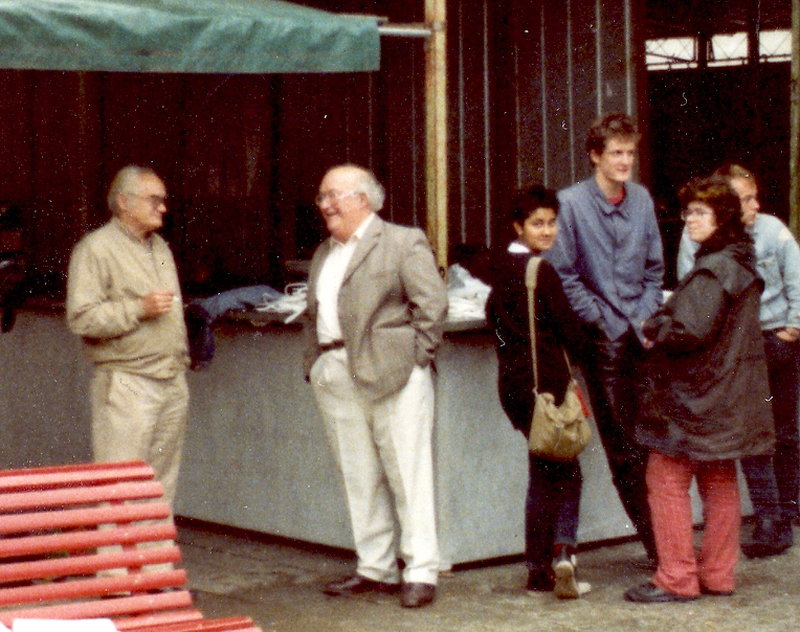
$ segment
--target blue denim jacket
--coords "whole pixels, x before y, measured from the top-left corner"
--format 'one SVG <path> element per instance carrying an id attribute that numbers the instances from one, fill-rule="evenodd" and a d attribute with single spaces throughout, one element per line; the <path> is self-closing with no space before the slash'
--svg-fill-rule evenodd
<path id="1" fill-rule="evenodd" d="M 661 239 L 651 196 L 643 186 L 633 183 L 626 184 L 626 196 L 619 205 L 609 203 L 593 177 L 559 192 L 560 210 L 558 218 L 559 232 L 554 247 L 545 255 L 559 273 L 566 294 L 574 310 L 586 323 L 595 323 L 610 340 L 616 340 L 631 327 L 643 341 L 642 324 L 661 305 L 664 264 Z"/>
<path id="2" fill-rule="evenodd" d="M 777 217 L 758 212 L 754 225 L 748 229 L 755 242 L 756 260 L 757 270 L 765 284 L 761 297 L 759 318 L 761 330 L 781 329 L 788 327 L 800 328 L 800 248 L 791 232 Z M 696 243 L 691 241 L 685 228 L 680 243 L 677 265 L 677 271 L 679 279 L 686 275 L 694 265 L 695 254 L 700 246 Z"/>

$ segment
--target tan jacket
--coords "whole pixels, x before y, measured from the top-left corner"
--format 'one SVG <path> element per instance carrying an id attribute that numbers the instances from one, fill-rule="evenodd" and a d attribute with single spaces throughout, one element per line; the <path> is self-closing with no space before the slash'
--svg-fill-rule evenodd
<path id="1" fill-rule="evenodd" d="M 188 368 L 188 343 L 177 271 L 170 249 L 164 240 L 156 234 L 151 235 L 151 251 L 135 239 L 118 219 L 113 218 L 109 223 L 84 237 L 74 248 L 69 265 L 67 296 L 67 323 L 70 330 L 83 338 L 89 358 L 97 367 L 121 370 L 158 379 L 169 379 Z M 156 289 L 172 289 L 177 298 L 171 312 L 157 318 L 145 319 L 141 298 Z"/>
<path id="2" fill-rule="evenodd" d="M 338 314 L 351 370 L 355 380 L 370 396 L 376 399 L 396 392 L 405 385 L 414 366 L 426 366 L 430 364 L 442 339 L 443 324 L 447 311 L 447 296 L 445 284 L 438 272 L 427 238 L 421 230 L 392 224 L 375 217 L 358 244 L 346 272 L 338 298 Z M 316 282 L 322 265 L 331 247 L 330 239 L 321 244 L 312 258 L 308 287 L 308 308 L 305 318 L 306 347 L 304 365 L 306 378 L 320 353 L 316 330 L 317 307 L 316 298 Z"/>

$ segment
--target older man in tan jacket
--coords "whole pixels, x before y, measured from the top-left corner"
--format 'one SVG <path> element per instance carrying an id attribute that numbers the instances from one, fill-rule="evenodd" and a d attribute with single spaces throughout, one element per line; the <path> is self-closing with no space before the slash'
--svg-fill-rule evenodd
<path id="1" fill-rule="evenodd" d="M 149 168 L 129 166 L 119 171 L 111 185 L 107 200 L 113 216 L 107 224 L 84 237 L 73 250 L 69 266 L 67 300 L 67 323 L 72 332 L 82 337 L 86 353 L 95 370 L 91 384 L 92 434 L 94 457 L 97 462 L 142 459 L 152 466 L 165 489 L 165 499 L 172 505 L 175 495 L 188 407 L 188 391 L 185 375 L 189 362 L 187 336 L 176 267 L 168 244 L 155 232 L 162 226 L 166 205 L 166 189 L 161 179 Z"/>
<path id="2" fill-rule="evenodd" d="M 306 371 L 344 481 L 358 558 L 356 575 L 326 585 L 324 593 L 336 596 L 374 591 L 392 593 L 401 591 L 398 555 L 404 559 L 401 604 L 406 607 L 421 607 L 434 600 L 439 561 L 435 516 L 432 453 L 434 390 L 430 366 L 442 336 L 442 327 L 447 309 L 446 289 L 423 231 L 382 221 L 375 213 L 382 208 L 385 192 L 372 173 L 353 164 L 331 168 L 322 181 L 316 200 L 331 237 L 317 249 L 311 264 L 308 293 Z M 395 514 L 401 528 L 396 536 Z"/>

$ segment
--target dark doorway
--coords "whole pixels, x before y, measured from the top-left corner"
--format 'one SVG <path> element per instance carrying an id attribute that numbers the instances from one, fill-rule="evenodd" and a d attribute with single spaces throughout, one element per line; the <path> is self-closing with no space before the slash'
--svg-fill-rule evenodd
<path id="1" fill-rule="evenodd" d="M 698 70 L 679 70 L 648 73 L 650 148 L 652 159 L 652 191 L 662 224 L 667 265 L 667 286 L 674 284 L 677 241 L 680 237 L 679 210 L 676 195 L 678 188 L 691 177 L 706 174 L 726 162 L 740 163 L 755 173 L 759 183 L 762 210 L 787 221 L 789 212 L 789 152 L 790 66 L 787 62 Z"/>

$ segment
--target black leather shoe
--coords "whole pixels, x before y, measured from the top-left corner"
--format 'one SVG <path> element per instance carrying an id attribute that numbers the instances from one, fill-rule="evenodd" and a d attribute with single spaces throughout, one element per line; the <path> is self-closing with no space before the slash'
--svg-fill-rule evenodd
<path id="1" fill-rule="evenodd" d="M 753 532 L 752 539 L 741 546 L 742 552 L 749 558 L 763 558 L 781 554 L 790 548 L 793 543 L 793 535 L 791 521 L 783 519 L 760 518 Z"/>
<path id="2" fill-rule="evenodd" d="M 400 584 L 386 583 L 373 580 L 356 574 L 341 580 L 328 583 L 323 590 L 323 593 L 330 596 L 343 596 L 361 594 L 369 592 L 378 592 L 388 594 L 394 594 L 400 591 Z"/>
<path id="3" fill-rule="evenodd" d="M 541 592 L 553 592 L 555 587 L 555 582 L 552 569 L 548 569 L 545 571 L 533 570 L 529 572 L 528 579 L 526 585 L 526 589 L 530 591 Z"/>
<path id="4" fill-rule="evenodd" d="M 697 596 L 690 596 L 680 595 L 668 592 L 651 583 L 647 583 L 628 590 L 625 594 L 625 599 L 632 602 L 639 603 L 661 603 L 686 602 L 695 600 Z"/>
<path id="5" fill-rule="evenodd" d="M 436 589 L 435 585 L 424 583 L 408 583 L 403 586 L 401 601 L 401 606 L 408 608 L 414 608 L 424 606 L 434 601 Z"/>

